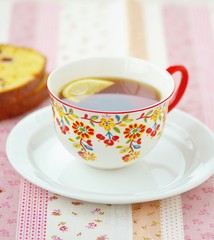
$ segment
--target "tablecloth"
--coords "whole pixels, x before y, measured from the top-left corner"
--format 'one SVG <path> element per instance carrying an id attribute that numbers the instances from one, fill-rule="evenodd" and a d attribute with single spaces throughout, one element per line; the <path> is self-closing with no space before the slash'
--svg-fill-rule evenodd
<path id="1" fill-rule="evenodd" d="M 80 57 L 97 56 L 131 56 L 146 59 L 163 68 L 177 64 L 183 64 L 188 68 L 190 77 L 188 88 L 184 97 L 177 107 L 183 111 L 187 112 L 207 125 L 210 129 L 214 131 L 214 69 L 213 65 L 214 61 L 214 1 L 198 1 L 194 2 L 184 1 L 179 2 L 173 1 L 103 0 L 47 0 L 43 1 L 29 0 L 0 0 L 0 42 L 36 48 L 48 57 L 47 67 L 49 72 L 58 66 Z M 47 191 L 31 183 L 19 175 L 13 168 L 8 161 L 5 149 L 6 140 L 10 131 L 16 123 L 28 114 L 0 122 L 0 239 L 39 240 L 66 240 L 70 239 L 101 240 L 131 239 L 136 240 L 178 240 L 183 239 L 187 240 L 214 239 L 214 180 L 213 176 L 197 187 L 189 191 L 176 196 L 156 201 L 122 205 L 91 203 L 67 198 Z M 38 109 L 49 104 L 48 100 L 38 107 Z"/>

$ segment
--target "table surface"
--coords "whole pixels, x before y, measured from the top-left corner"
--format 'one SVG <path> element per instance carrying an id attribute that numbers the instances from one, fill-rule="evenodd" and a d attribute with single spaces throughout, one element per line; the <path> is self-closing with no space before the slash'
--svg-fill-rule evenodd
<path id="1" fill-rule="evenodd" d="M 146 59 L 163 68 L 176 64 L 183 64 L 188 68 L 190 77 L 188 88 L 184 97 L 177 107 L 183 111 L 187 112 L 207 125 L 210 129 L 214 131 L 214 80 L 214 40 L 213 36 L 214 28 L 214 1 L 198 1 L 190 3 L 184 0 L 179 3 L 167 1 L 116 0 L 112 1 L 100 0 L 58 1 L 54 0 L 38 1 L 22 0 L 12 1 L 0 0 L 0 42 L 36 48 L 47 56 L 47 68 L 49 72 L 60 65 L 80 57 L 97 56 L 132 56 Z M 185 193 L 169 198 L 144 203 L 119 205 L 89 203 L 60 196 L 43 189 L 29 182 L 18 174 L 9 163 L 5 149 L 6 140 L 10 131 L 16 123 L 28 114 L 0 122 L 0 239 L 23 240 L 33 239 L 56 240 L 81 239 L 98 240 L 110 240 L 121 239 L 126 240 L 182 239 L 189 240 L 214 239 L 214 180 L 213 176 L 197 187 Z M 38 108 L 48 105 L 49 101 L 42 103 Z"/>

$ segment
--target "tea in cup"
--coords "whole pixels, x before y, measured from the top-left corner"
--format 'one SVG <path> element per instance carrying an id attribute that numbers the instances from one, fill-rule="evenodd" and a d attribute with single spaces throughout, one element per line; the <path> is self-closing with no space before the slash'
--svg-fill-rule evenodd
<path id="1" fill-rule="evenodd" d="M 47 85 L 52 102 L 53 116 L 54 124 L 58 138 L 66 149 L 74 156 L 77 161 L 81 160 L 85 163 L 93 167 L 103 169 L 115 169 L 127 166 L 141 160 L 155 147 L 162 135 L 168 112 L 172 110 L 183 96 L 188 82 L 188 74 L 186 68 L 182 66 L 173 66 L 165 70 L 161 69 L 146 61 L 140 59 L 128 57 L 103 57 L 99 58 L 86 58 L 71 62 L 56 69 L 48 76 Z M 181 72 L 181 79 L 176 90 L 174 80 L 171 75 L 176 72 Z"/>

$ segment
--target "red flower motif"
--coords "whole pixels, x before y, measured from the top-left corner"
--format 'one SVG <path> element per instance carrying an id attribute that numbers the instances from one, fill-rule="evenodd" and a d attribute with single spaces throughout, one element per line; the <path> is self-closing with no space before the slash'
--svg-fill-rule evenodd
<path id="1" fill-rule="evenodd" d="M 81 155 L 79 156 L 83 158 L 84 156 L 84 152 L 82 151 L 78 151 L 78 154 Z"/>
<path id="2" fill-rule="evenodd" d="M 149 134 L 152 132 L 152 128 L 147 128 L 146 133 Z"/>
<path id="3" fill-rule="evenodd" d="M 122 157 L 122 159 L 124 162 L 128 162 L 129 160 L 130 155 L 128 154 L 126 154 L 126 155 Z"/>
<path id="4" fill-rule="evenodd" d="M 82 152 L 84 151 L 79 151 L 78 153 L 80 157 L 84 159 L 84 160 L 91 161 L 95 161 L 96 159 L 96 155 L 93 153 L 91 153 L 86 151 Z"/>
<path id="5" fill-rule="evenodd" d="M 151 136 L 154 137 L 156 135 L 157 131 L 155 130 L 151 132 Z"/>
<path id="6" fill-rule="evenodd" d="M 119 136 L 115 136 L 117 135 L 113 136 L 112 139 L 113 141 L 117 141 L 119 138 Z"/>
<path id="7" fill-rule="evenodd" d="M 48 199 L 50 199 L 50 201 L 57 200 L 59 198 L 56 196 L 52 196 Z"/>
<path id="8" fill-rule="evenodd" d="M 114 141 L 110 139 L 107 139 L 103 142 L 107 145 L 110 146 L 114 145 Z"/>
<path id="9" fill-rule="evenodd" d="M 87 227 L 90 229 L 95 229 L 93 228 L 97 227 L 97 224 L 93 222 L 89 222 Z"/>
<path id="10" fill-rule="evenodd" d="M 60 122 L 58 118 L 56 118 L 56 121 L 59 126 L 60 124 Z"/>
<path id="11" fill-rule="evenodd" d="M 92 144 L 91 140 L 88 140 L 86 141 L 89 146 L 92 146 Z"/>
<path id="12" fill-rule="evenodd" d="M 136 159 L 140 156 L 140 152 L 139 151 L 135 151 L 135 152 L 130 153 L 132 154 L 127 154 L 122 157 L 122 160 L 125 162 L 130 162 Z"/>
<path id="13" fill-rule="evenodd" d="M 65 126 L 62 127 L 62 125 L 60 128 L 63 134 L 65 134 L 69 131 L 69 127 L 65 125 Z"/>
<path id="14" fill-rule="evenodd" d="M 90 137 L 94 135 L 94 129 L 89 126 L 83 124 L 85 123 L 81 122 L 75 121 L 77 122 L 74 122 L 72 126 L 74 133 L 81 137 L 83 139 L 87 139 L 92 138 Z"/>
<path id="15" fill-rule="evenodd" d="M 53 210 L 52 213 L 53 216 L 61 216 L 61 210 L 59 209 L 55 210 Z"/>
<path id="16" fill-rule="evenodd" d="M 68 227 L 66 226 L 62 226 L 58 229 L 63 232 L 68 231 Z"/>
<path id="17" fill-rule="evenodd" d="M 124 132 L 123 132 L 125 136 L 125 138 L 126 138 L 134 140 L 141 137 L 146 128 L 147 127 L 143 124 L 138 124 L 137 123 L 129 125 L 129 127 L 125 128 Z"/>
<path id="18" fill-rule="evenodd" d="M 98 139 L 103 141 L 104 139 L 104 143 L 108 146 L 111 146 L 115 144 L 113 143 L 119 139 L 119 136 L 115 135 L 113 136 L 109 131 L 108 135 L 108 139 L 106 139 L 104 135 L 100 134 L 97 134 L 96 136 Z"/>
<path id="19" fill-rule="evenodd" d="M 82 205 L 82 203 L 80 202 L 72 202 L 73 205 Z"/>
<path id="20" fill-rule="evenodd" d="M 105 136 L 101 134 L 97 134 L 96 137 L 100 140 L 104 140 L 105 138 Z"/>

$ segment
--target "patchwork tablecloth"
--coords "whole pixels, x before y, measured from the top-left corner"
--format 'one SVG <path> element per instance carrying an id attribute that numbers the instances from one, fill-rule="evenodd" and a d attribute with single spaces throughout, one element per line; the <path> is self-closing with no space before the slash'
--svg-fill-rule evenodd
<path id="1" fill-rule="evenodd" d="M 214 66 L 214 2 L 199 2 L 191 4 L 187 1 L 178 3 L 155 1 L 121 0 L 66 0 L 48 0 L 44 1 L 16 0 L 0 0 L 0 42 L 36 48 L 48 57 L 48 71 L 71 60 L 87 56 L 132 56 L 146 59 L 164 68 L 176 64 L 183 64 L 189 69 L 190 79 L 188 89 L 178 108 L 189 113 L 207 125 L 210 129 L 214 130 Z M 188 192 L 166 199 L 143 203 L 120 205 L 90 203 L 64 197 L 54 194 L 34 185 L 23 178 L 12 168 L 6 156 L 5 145 L 8 134 L 14 125 L 25 116 L 21 116 L 16 118 L 0 122 L 0 239 L 12 240 L 16 239 L 23 240 L 68 240 L 72 239 L 101 240 L 131 239 L 136 240 L 178 240 L 183 239 L 187 240 L 214 239 L 214 177 L 210 178 L 204 183 Z M 48 100 L 40 107 L 49 104 Z"/>

